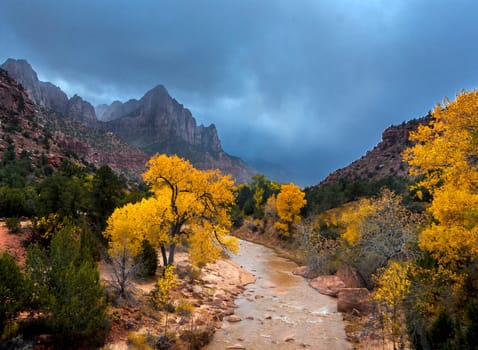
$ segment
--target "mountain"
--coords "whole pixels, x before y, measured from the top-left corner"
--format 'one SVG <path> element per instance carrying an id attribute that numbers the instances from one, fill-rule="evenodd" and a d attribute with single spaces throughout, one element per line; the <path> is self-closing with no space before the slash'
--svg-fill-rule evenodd
<path id="1" fill-rule="evenodd" d="M 40 106 L 45 107 L 77 120 L 86 125 L 94 126 L 96 122 L 96 115 L 93 106 L 76 95 L 69 100 L 67 95 L 58 87 L 49 82 L 43 82 L 39 80 L 37 74 L 26 60 L 17 60 L 9 58 L 2 64 L 1 68 L 7 71 L 12 78 L 13 78 L 25 88 L 27 93 L 33 102 Z"/>
<path id="2" fill-rule="evenodd" d="M 49 83 L 39 81 L 37 74 L 26 60 L 20 60 L 8 59 L 1 67 L 7 71 L 16 80 L 25 87 L 26 91 L 35 104 L 48 108 L 73 119 L 87 126 L 100 130 L 112 132 L 130 144 L 143 150 L 150 155 L 157 153 L 176 154 L 189 160 L 199 169 L 219 169 L 224 173 L 229 173 L 240 182 L 247 182 L 256 172 L 240 159 L 229 155 L 222 148 L 216 128 L 213 124 L 209 126 L 197 125 L 196 121 L 189 110 L 172 98 L 164 87 L 159 85 L 149 91 L 139 100 L 132 99 L 124 103 L 116 101 L 109 105 L 100 105 L 95 110 L 91 104 L 76 95 L 69 99 L 61 89 Z"/>
<path id="3" fill-rule="evenodd" d="M 108 106 L 102 105 L 97 108 L 99 118 L 107 121 L 99 123 L 99 127 L 113 132 L 131 144 L 144 150 L 151 155 L 157 153 L 175 154 L 190 160 L 198 169 L 220 168 L 223 172 L 233 174 L 235 178 L 241 182 L 249 181 L 251 177 L 255 172 L 240 159 L 229 155 L 223 151 L 214 123 L 207 127 L 197 124 L 190 111 L 177 101 L 171 97 L 164 86 L 159 85 L 149 91 L 139 100 L 130 100 L 123 104 L 117 100 Z"/>
<path id="4" fill-rule="evenodd" d="M 402 159 L 401 155 L 406 148 L 413 144 L 409 140 L 410 132 L 416 131 L 419 125 L 426 124 L 430 121 L 430 115 L 424 117 L 405 122 L 400 125 L 391 126 L 383 131 L 382 135 L 382 139 L 374 148 L 359 159 L 353 162 L 347 166 L 332 173 L 323 180 L 319 185 L 324 185 L 343 180 L 351 182 L 358 180 L 376 180 L 389 176 L 404 177 L 408 177 L 408 165 Z"/>
<path id="5" fill-rule="evenodd" d="M 28 158 L 38 176 L 48 167 L 56 169 L 64 159 L 87 166 L 100 166 L 106 164 L 116 171 L 132 178 L 137 178 L 145 169 L 145 163 L 149 157 L 145 153 L 122 141 L 110 132 L 106 132 L 89 128 L 48 108 L 37 105 L 29 97 L 23 87 L 10 77 L 5 70 L 0 69 L 0 155 L 2 159 L 8 149 L 12 147 L 17 158 Z"/>
<path id="6" fill-rule="evenodd" d="M 104 104 L 96 106 L 96 112 L 97 116 L 100 121 L 109 121 L 129 114 L 136 110 L 138 106 L 139 101 L 135 99 L 131 99 L 125 103 L 119 101 L 115 101 L 109 105 Z"/>

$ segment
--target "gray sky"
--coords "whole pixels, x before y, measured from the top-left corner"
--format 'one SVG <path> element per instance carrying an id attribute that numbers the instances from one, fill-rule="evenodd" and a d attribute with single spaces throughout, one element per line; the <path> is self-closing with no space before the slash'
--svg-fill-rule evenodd
<path id="1" fill-rule="evenodd" d="M 478 1 L 472 0 L 186 0 L 89 0 L 2 0 L 0 12 L 0 62 L 9 57 L 27 59 L 38 73 L 41 80 L 52 81 L 71 96 L 76 93 L 94 104 L 139 98 L 148 90 L 158 84 L 166 86 L 172 96 L 191 110 L 199 124 L 216 123 L 223 147 L 228 153 L 241 157 L 273 179 L 307 185 L 316 184 L 331 172 L 352 162 L 380 141 L 382 132 L 387 126 L 424 115 L 446 96 L 452 98 L 463 89 L 478 88 Z"/>

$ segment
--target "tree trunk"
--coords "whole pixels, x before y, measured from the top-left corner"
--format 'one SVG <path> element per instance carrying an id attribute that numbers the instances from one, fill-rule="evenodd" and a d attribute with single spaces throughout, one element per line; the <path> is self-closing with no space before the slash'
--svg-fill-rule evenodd
<path id="1" fill-rule="evenodd" d="M 167 266 L 168 264 L 168 260 L 166 248 L 164 245 L 161 245 L 160 248 L 161 249 L 161 253 L 163 261 L 163 266 Z"/>
<path id="2" fill-rule="evenodd" d="M 126 250 L 124 247 L 123 252 L 121 259 L 120 268 L 120 281 L 119 279 L 120 294 L 122 297 L 126 297 L 126 281 L 127 277 L 126 268 Z"/>
<path id="3" fill-rule="evenodd" d="M 174 262 L 175 245 L 174 243 L 170 245 L 169 250 L 169 254 L 168 265 L 172 265 Z"/>

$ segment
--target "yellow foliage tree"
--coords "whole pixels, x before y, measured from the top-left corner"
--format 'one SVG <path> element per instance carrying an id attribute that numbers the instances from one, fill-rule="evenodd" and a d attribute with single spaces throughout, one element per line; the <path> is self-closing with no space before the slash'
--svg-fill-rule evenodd
<path id="1" fill-rule="evenodd" d="M 284 236 L 289 237 L 293 234 L 293 225 L 300 222 L 300 210 L 306 205 L 305 194 L 297 185 L 291 183 L 281 185 L 280 193 L 278 194 L 276 199 L 277 213 L 279 217 L 279 221 L 274 225 Z"/>
<path id="2" fill-rule="evenodd" d="M 379 269 L 376 277 L 377 287 L 373 294 L 373 298 L 377 303 L 382 316 L 384 316 L 384 322 L 387 332 L 393 341 L 394 349 L 403 348 L 404 340 L 406 337 L 406 330 L 404 326 L 405 321 L 403 315 L 403 303 L 405 298 L 410 290 L 411 282 L 408 277 L 408 273 L 411 267 L 411 264 L 405 264 L 394 261 L 390 261 L 386 268 Z"/>
<path id="3" fill-rule="evenodd" d="M 156 155 L 148 163 L 149 168 L 143 175 L 146 182 L 150 184 L 154 193 L 154 197 L 116 209 L 108 220 L 106 229 L 103 234 L 110 241 L 109 252 L 115 263 L 117 270 L 115 277 L 120 287 L 120 293 L 124 295 L 127 282 L 132 270 L 132 260 L 141 251 L 141 244 L 145 239 L 160 249 L 164 266 L 173 265 L 176 245 L 184 241 L 188 243 L 192 261 L 197 264 L 203 264 L 216 260 L 223 250 L 237 251 L 237 240 L 228 235 L 231 224 L 229 212 L 234 203 L 233 188 L 234 184 L 230 177 L 221 175 L 218 171 L 201 171 L 196 169 L 187 161 L 176 156 Z"/>
<path id="4" fill-rule="evenodd" d="M 143 175 L 144 180 L 150 185 L 161 208 L 166 208 L 165 214 L 159 217 L 161 229 L 157 231 L 164 265 L 174 264 L 174 255 L 176 246 L 182 238 L 190 242 L 192 257 L 196 262 L 208 262 L 218 257 L 223 249 L 235 252 L 237 248 L 237 242 L 234 238 L 228 237 L 229 229 L 231 225 L 230 212 L 235 200 L 233 192 L 234 183 L 230 176 L 224 176 L 217 170 L 202 171 L 195 168 L 187 161 L 176 156 L 155 155 L 147 163 L 148 169 Z M 150 242 L 155 242 L 154 236 L 149 238 Z"/>
<path id="5" fill-rule="evenodd" d="M 356 244 L 362 237 L 366 230 L 371 230 L 365 227 L 365 226 L 372 223 L 370 220 L 371 216 L 376 212 L 377 207 L 373 203 L 371 199 L 361 199 L 357 204 L 352 207 L 348 207 L 344 209 L 341 216 L 340 221 L 341 226 L 343 226 L 345 231 L 343 232 L 342 237 L 350 244 Z"/>
<path id="6" fill-rule="evenodd" d="M 109 241 L 109 254 L 113 262 L 113 273 L 114 281 L 118 289 L 121 296 L 125 297 L 127 285 L 133 271 L 134 264 L 133 259 L 141 251 L 141 243 L 145 237 L 138 229 L 141 225 L 139 213 L 139 205 L 132 204 L 128 204 L 115 210 L 107 221 L 107 227 L 103 234 Z"/>
<path id="7" fill-rule="evenodd" d="M 478 252 L 478 117 L 478 91 L 460 93 L 454 102 L 446 101 L 435 108 L 430 123 L 419 127 L 417 131 L 411 134 L 410 139 L 416 142 L 415 146 L 405 150 L 403 156 L 410 166 L 410 174 L 414 176 L 420 176 L 424 179 L 418 183 L 417 188 L 426 188 L 431 194 L 433 199 L 429 211 L 434 219 L 419 237 L 419 244 L 420 248 L 430 253 L 442 267 L 446 267 L 453 270 L 465 266 L 477 256 Z"/>
<path id="8" fill-rule="evenodd" d="M 108 220 L 108 225 L 104 233 L 104 234 L 110 241 L 109 250 L 110 256 L 117 257 L 124 255 L 123 251 L 127 251 L 133 255 L 139 253 L 141 246 L 141 242 L 144 238 L 144 236 L 137 234 L 139 223 L 138 206 L 133 204 L 128 204 L 120 208 L 117 208 L 112 214 Z"/>

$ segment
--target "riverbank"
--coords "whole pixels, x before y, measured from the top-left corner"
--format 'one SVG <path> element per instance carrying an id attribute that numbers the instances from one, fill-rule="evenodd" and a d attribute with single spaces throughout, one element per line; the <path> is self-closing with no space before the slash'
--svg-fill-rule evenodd
<path id="1" fill-rule="evenodd" d="M 273 250 L 278 255 L 294 262 L 298 265 L 304 265 L 306 260 L 302 251 L 297 247 L 289 243 L 290 247 L 285 247 L 286 243 L 274 236 L 263 233 L 260 227 L 252 221 L 246 221 L 243 225 L 232 232 L 232 235 L 240 239 L 255 243 L 266 247 Z"/>
<path id="2" fill-rule="evenodd" d="M 130 287 L 131 297 L 128 301 L 124 301 L 109 308 L 109 316 L 112 321 L 112 328 L 109 335 L 106 348 L 117 350 L 128 349 L 133 344 L 140 342 L 146 343 L 160 339 L 174 339 L 171 349 L 198 348 L 206 344 L 212 336 L 222 325 L 222 320 L 226 317 L 233 314 L 236 307 L 234 301 L 244 290 L 245 286 L 255 280 L 252 274 L 244 270 L 237 264 L 227 258 L 219 260 L 213 264 L 209 264 L 202 268 L 200 272 L 191 269 L 187 253 L 181 252 L 176 255 L 176 269 L 181 285 L 171 293 L 171 298 L 174 312 L 159 311 L 154 308 L 149 296 L 156 284 L 156 279 L 150 279 L 146 281 L 134 281 Z M 111 279 L 111 272 L 108 266 L 100 263 L 101 278 L 107 285 Z"/>

